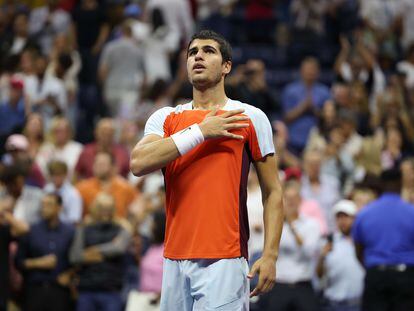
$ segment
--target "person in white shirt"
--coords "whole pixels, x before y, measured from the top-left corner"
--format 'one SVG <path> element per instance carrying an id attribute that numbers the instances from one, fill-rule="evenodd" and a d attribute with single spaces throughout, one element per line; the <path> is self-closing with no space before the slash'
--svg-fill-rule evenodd
<path id="1" fill-rule="evenodd" d="M 67 179 L 68 169 L 67 165 L 61 161 L 56 160 L 49 162 L 48 167 L 49 176 L 51 182 L 46 185 L 44 189 L 45 193 L 58 193 L 62 198 L 62 207 L 61 211 L 59 215 L 59 219 L 64 223 L 71 224 L 76 224 L 81 222 L 82 218 L 82 206 L 83 204 L 82 199 L 78 191 Z"/>
<path id="2" fill-rule="evenodd" d="M 264 311 L 282 311 L 286 310 L 305 311 L 319 311 L 317 298 L 314 292 L 311 282 L 314 276 L 314 271 L 318 256 L 321 239 L 320 226 L 315 220 L 300 213 L 300 200 L 296 199 L 300 196 L 300 191 L 295 182 L 288 181 L 285 186 L 284 191 L 284 204 L 285 218 L 276 269 L 277 273 L 276 280 L 276 284 L 272 291 L 260 297 L 258 304 L 259 310 Z"/>
<path id="3" fill-rule="evenodd" d="M 74 174 L 74 170 L 80 155 L 83 149 L 83 145 L 76 141 L 72 140 L 72 129 L 68 119 L 59 116 L 52 119 L 49 132 L 50 141 L 43 143 L 40 148 L 35 160 L 42 171 L 43 175 L 47 175 L 47 165 L 52 160 L 61 160 L 68 166 L 68 176 L 69 180 L 72 180 Z"/>
<path id="4" fill-rule="evenodd" d="M 363 293 L 364 275 L 364 270 L 356 256 L 354 244 L 351 237 L 351 230 L 354 219 L 357 212 L 357 207 L 354 202 L 347 200 L 342 200 L 335 205 L 333 209 L 335 215 L 338 231 L 329 237 L 327 242 L 321 253 L 317 267 L 317 275 L 325 282 L 324 295 L 326 302 L 326 311 L 360 311 L 360 301 Z"/>

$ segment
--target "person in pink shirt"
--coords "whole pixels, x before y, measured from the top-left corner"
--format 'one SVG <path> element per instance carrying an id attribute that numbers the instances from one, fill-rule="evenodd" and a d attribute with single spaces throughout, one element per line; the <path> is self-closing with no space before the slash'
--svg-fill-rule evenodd
<path id="1" fill-rule="evenodd" d="M 152 237 L 152 244 L 142 258 L 140 268 L 140 291 L 143 292 L 155 293 L 160 294 L 162 285 L 163 263 L 164 240 L 165 230 L 165 213 L 162 211 L 158 211 L 153 214 Z"/>

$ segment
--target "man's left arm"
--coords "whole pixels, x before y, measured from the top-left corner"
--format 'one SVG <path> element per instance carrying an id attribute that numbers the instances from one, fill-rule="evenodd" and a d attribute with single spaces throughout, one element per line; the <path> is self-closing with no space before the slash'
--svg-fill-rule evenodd
<path id="1" fill-rule="evenodd" d="M 276 262 L 278 255 L 279 246 L 283 225 L 283 210 L 282 189 L 278 174 L 278 169 L 277 160 L 275 155 L 269 155 L 261 161 L 255 162 L 255 165 L 261 187 L 262 195 L 262 200 L 264 208 L 263 218 L 264 222 L 264 247 L 262 257 L 255 262 L 248 276 L 251 279 L 257 272 L 259 275 L 259 282 L 255 289 L 251 292 L 250 297 L 255 296 L 270 291 L 273 287 L 275 283 L 276 273 Z"/>

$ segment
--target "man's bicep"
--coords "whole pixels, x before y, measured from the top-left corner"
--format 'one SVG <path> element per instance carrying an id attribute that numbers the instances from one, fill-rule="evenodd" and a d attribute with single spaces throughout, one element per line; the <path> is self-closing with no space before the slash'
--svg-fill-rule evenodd
<path id="1" fill-rule="evenodd" d="M 275 154 L 269 154 L 262 159 L 255 162 L 254 163 L 259 180 L 261 188 L 263 193 L 269 193 L 273 190 L 278 190 L 281 188 L 280 181 L 278 173 L 278 167 L 277 158 Z"/>

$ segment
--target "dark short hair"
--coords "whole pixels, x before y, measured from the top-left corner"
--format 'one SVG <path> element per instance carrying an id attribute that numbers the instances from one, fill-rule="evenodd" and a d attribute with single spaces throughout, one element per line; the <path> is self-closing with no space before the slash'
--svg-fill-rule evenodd
<path id="1" fill-rule="evenodd" d="M 45 196 L 50 196 L 55 198 L 56 203 L 60 206 L 62 206 L 63 202 L 62 196 L 59 193 L 55 192 L 47 192 L 46 191 Z"/>
<path id="2" fill-rule="evenodd" d="M 202 30 L 197 33 L 193 35 L 188 45 L 187 50 L 187 52 L 192 42 L 197 39 L 204 40 L 212 40 L 216 41 L 219 45 L 219 48 L 222 56 L 223 62 L 231 62 L 232 60 L 232 50 L 231 46 L 227 40 L 221 35 L 211 30 Z"/>
<path id="3" fill-rule="evenodd" d="M 16 181 L 18 177 L 24 177 L 26 176 L 24 168 L 20 165 L 14 164 L 10 165 L 7 165 L 0 167 L 0 182 L 4 184 L 4 185 L 8 185 L 12 184 Z"/>

